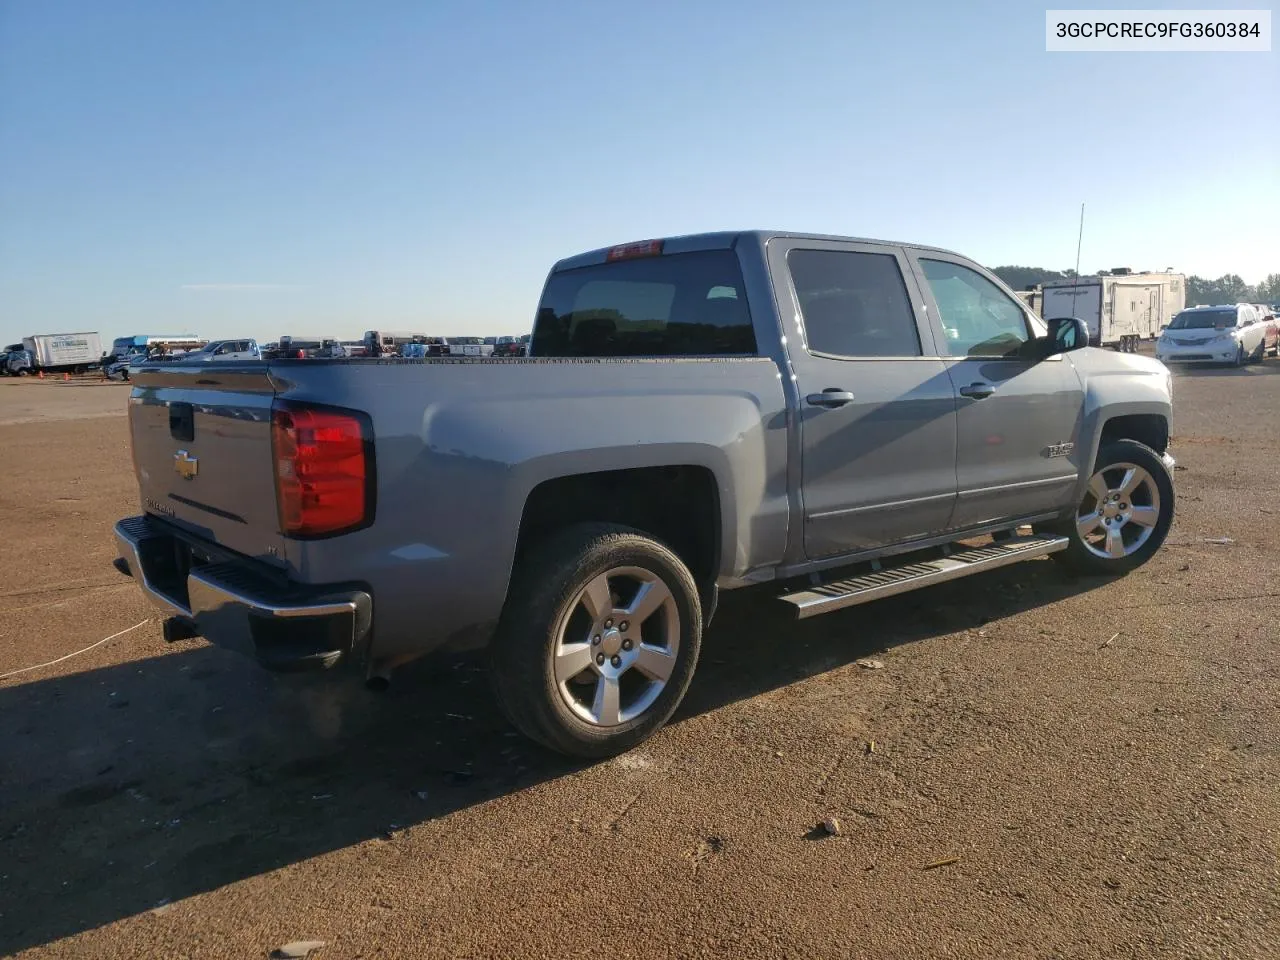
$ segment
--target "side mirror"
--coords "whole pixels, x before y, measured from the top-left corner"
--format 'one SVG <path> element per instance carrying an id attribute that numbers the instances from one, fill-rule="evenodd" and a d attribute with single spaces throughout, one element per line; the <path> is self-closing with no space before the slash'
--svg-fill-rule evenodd
<path id="1" fill-rule="evenodd" d="M 1078 318 L 1069 317 L 1048 319 L 1048 333 L 1045 339 L 1047 355 L 1054 355 L 1084 348 L 1089 344 L 1088 330 L 1084 321 Z"/>

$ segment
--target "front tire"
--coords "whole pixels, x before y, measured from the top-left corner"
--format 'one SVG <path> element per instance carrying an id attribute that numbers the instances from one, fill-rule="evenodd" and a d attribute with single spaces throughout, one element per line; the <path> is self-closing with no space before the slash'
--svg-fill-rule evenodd
<path id="1" fill-rule="evenodd" d="M 1070 518 L 1048 529 L 1069 539 L 1068 548 L 1053 555 L 1077 573 L 1110 576 L 1126 574 L 1147 562 L 1163 544 L 1173 520 L 1175 499 L 1172 478 L 1161 457 L 1149 447 L 1134 440 L 1123 439 L 1107 442 L 1099 452 L 1086 492 Z"/>
<path id="2" fill-rule="evenodd" d="M 612 524 L 580 524 L 569 528 L 531 550 L 518 564 L 501 620 L 490 649 L 492 683 L 502 709 L 520 732 L 549 748 L 571 756 L 592 759 L 608 757 L 633 748 L 657 731 L 677 708 L 690 683 L 699 655 L 703 620 L 697 585 L 684 563 L 668 547 L 640 531 Z"/>

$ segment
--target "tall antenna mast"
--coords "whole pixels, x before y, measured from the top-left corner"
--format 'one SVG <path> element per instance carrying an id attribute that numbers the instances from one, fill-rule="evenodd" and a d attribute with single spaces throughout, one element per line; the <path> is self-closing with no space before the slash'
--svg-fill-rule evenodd
<path id="1" fill-rule="evenodd" d="M 1082 201 L 1081 208 L 1076 262 L 1075 267 L 1075 277 L 1076 285 L 1078 285 L 1080 273 L 1079 272 L 1081 253 L 1085 204 Z"/>

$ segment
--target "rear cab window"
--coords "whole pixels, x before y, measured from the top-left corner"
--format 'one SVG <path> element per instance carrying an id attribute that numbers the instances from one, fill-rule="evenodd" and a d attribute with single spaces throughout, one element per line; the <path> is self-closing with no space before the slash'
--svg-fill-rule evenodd
<path id="1" fill-rule="evenodd" d="M 643 357 L 756 355 L 757 345 L 738 259 L 730 249 L 661 255 L 617 261 L 559 271 L 549 277 L 537 315 L 532 340 L 532 355 L 546 357 Z"/>

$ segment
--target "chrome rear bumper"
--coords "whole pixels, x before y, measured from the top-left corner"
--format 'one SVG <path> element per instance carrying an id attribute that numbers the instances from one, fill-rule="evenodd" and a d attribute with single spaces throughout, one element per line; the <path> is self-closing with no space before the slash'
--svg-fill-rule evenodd
<path id="1" fill-rule="evenodd" d="M 188 621 L 198 634 L 219 645 L 253 657 L 272 670 L 296 670 L 332 667 L 354 650 L 370 630 L 372 602 L 368 592 L 348 587 L 317 587 L 294 584 L 255 569 L 253 562 L 213 548 L 198 550 L 175 529 L 147 514 L 118 521 L 114 530 L 121 564 L 155 606 L 167 615 Z"/>

